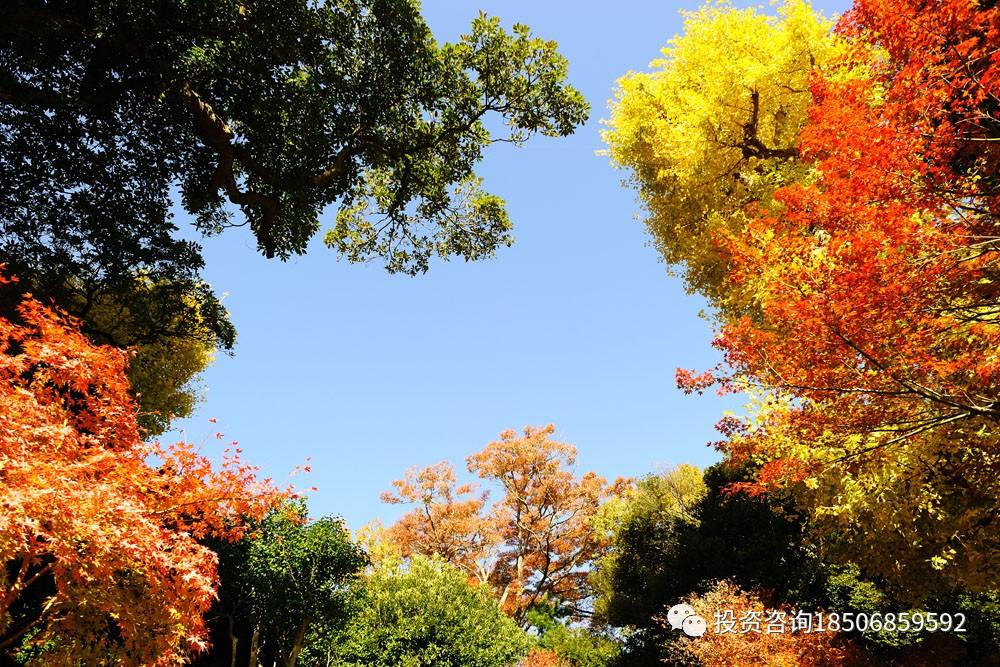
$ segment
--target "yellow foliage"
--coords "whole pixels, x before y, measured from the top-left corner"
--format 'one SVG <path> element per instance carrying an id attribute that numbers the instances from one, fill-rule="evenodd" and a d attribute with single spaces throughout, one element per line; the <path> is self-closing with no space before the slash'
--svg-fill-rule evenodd
<path id="1" fill-rule="evenodd" d="M 808 475 L 786 486 L 787 479 L 774 480 L 792 494 L 798 509 L 806 514 L 812 541 L 830 561 L 855 562 L 867 571 L 893 580 L 916 602 L 946 582 L 978 591 L 997 587 L 1000 568 L 1000 538 L 990 524 L 1000 492 L 1000 458 L 995 447 L 996 433 L 988 419 L 982 417 L 901 438 L 896 431 L 884 430 L 866 434 L 825 433 L 805 435 L 793 417 L 796 411 L 829 409 L 820 403 L 795 402 L 772 397 L 757 403 L 746 434 L 732 439 L 732 451 L 740 451 L 742 442 L 756 442 L 750 461 L 760 466 L 779 461 L 795 461 Z"/>
<path id="2" fill-rule="evenodd" d="M 127 374 L 140 411 L 137 421 L 146 436 L 160 435 L 168 429 L 172 418 L 189 416 L 200 399 L 199 385 L 200 375 L 214 360 L 218 342 L 215 335 L 205 326 L 195 299 L 184 298 L 187 311 L 175 315 L 173 325 L 177 331 L 171 331 L 169 322 L 153 342 L 136 339 L 136 324 L 128 307 L 108 299 L 98 299 L 86 309 L 85 322 L 101 334 L 97 342 L 109 342 L 119 347 L 128 348 L 132 353 Z M 147 281 L 148 298 L 155 300 L 160 285 Z"/>
<path id="3" fill-rule="evenodd" d="M 176 338 L 137 347 L 129 366 L 128 375 L 142 410 L 138 418 L 146 433 L 152 435 L 160 434 L 168 428 L 172 417 L 185 417 L 191 414 L 199 399 L 198 386 L 200 375 L 214 360 L 214 348 L 197 340 Z"/>
<path id="4" fill-rule="evenodd" d="M 826 65 L 840 46 L 831 34 L 832 22 L 813 11 L 803 0 L 789 0 L 779 7 L 777 16 L 763 14 L 754 9 L 735 10 L 728 2 L 711 3 L 694 12 L 685 13 L 684 35 L 671 39 L 661 58 L 651 63 L 652 72 L 630 72 L 619 80 L 604 138 L 613 162 L 632 171 L 632 180 L 648 213 L 647 226 L 668 265 L 683 265 L 688 288 L 705 294 L 720 308 L 746 309 L 743 293 L 723 288 L 726 259 L 715 242 L 720 235 L 743 228 L 745 208 L 755 203 L 767 207 L 776 188 L 809 178 L 808 168 L 797 159 L 797 136 L 806 121 L 811 98 L 809 79 L 814 70 Z"/>
<path id="5" fill-rule="evenodd" d="M 366 554 L 373 568 L 386 568 L 390 569 L 399 565 L 404 561 L 401 549 L 391 538 L 386 528 L 380 520 L 376 519 L 364 525 L 356 531 L 354 538 L 356 543 L 361 546 Z"/>

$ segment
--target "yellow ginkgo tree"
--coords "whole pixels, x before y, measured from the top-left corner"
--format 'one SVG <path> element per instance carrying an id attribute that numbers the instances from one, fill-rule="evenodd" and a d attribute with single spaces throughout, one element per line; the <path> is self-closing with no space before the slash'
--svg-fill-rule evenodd
<path id="1" fill-rule="evenodd" d="M 772 16 L 751 8 L 738 10 L 725 2 L 711 3 L 694 12 L 685 12 L 684 33 L 670 40 L 648 72 L 630 72 L 619 80 L 604 136 L 612 162 L 628 170 L 647 212 L 647 225 L 666 263 L 681 267 L 689 288 L 707 295 L 716 305 L 743 309 L 744 302 L 726 279 L 727 260 L 717 241 L 720 233 L 743 228 L 749 204 L 769 206 L 772 193 L 782 186 L 808 178 L 809 168 L 798 159 L 797 140 L 812 100 L 808 82 L 814 71 L 825 66 L 839 47 L 831 32 L 832 23 L 800 0 L 789 0 Z"/>

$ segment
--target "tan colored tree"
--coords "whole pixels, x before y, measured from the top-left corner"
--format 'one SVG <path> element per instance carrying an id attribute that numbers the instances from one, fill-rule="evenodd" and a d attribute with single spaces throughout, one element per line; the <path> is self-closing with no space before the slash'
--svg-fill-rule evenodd
<path id="1" fill-rule="evenodd" d="M 518 667 L 565 667 L 566 663 L 554 652 L 546 649 L 533 649 L 518 665 Z"/>
<path id="2" fill-rule="evenodd" d="M 405 478 L 394 483 L 396 493 L 383 496 L 389 502 L 418 504 L 388 531 L 391 539 L 399 545 L 404 555 L 436 554 L 466 570 L 475 579 L 490 586 L 504 610 L 523 623 L 528 610 L 541 603 L 555 604 L 560 612 L 579 618 L 590 616 L 587 572 L 608 546 L 606 538 L 592 523 L 603 503 L 621 490 L 625 482 L 611 484 L 591 471 L 577 478 L 573 470 L 576 460 L 576 447 L 553 439 L 554 425 L 539 428 L 526 427 L 521 435 L 511 430 L 466 460 L 470 472 L 499 486 L 503 494 L 490 506 L 486 493 L 479 493 L 473 484 L 458 485 L 453 468 L 446 463 L 408 472 Z"/>
<path id="3" fill-rule="evenodd" d="M 501 527 L 494 514 L 487 511 L 488 493 L 478 493 L 475 484 L 458 484 L 453 466 L 446 461 L 420 469 L 414 467 L 407 471 L 404 478 L 393 482 L 395 493 L 387 492 L 382 495 L 383 501 L 394 504 L 416 504 L 417 508 L 409 512 L 387 530 L 384 536 L 407 557 L 413 554 L 436 555 L 467 573 L 480 584 L 488 584 L 494 560 L 493 551 L 502 539 Z"/>
<path id="4" fill-rule="evenodd" d="M 675 644 L 673 659 L 682 664 L 688 664 L 692 658 L 699 664 L 708 667 L 743 667 L 747 665 L 768 665 L 772 667 L 869 667 L 874 665 L 845 634 L 840 632 L 790 632 L 787 628 L 780 632 L 778 625 L 768 626 L 766 619 L 794 613 L 789 609 L 772 609 L 755 593 L 741 590 L 728 581 L 721 581 L 703 595 L 693 596 L 689 601 L 696 614 L 706 620 L 707 632 L 693 641 L 683 640 Z M 741 625 L 734 631 L 715 623 L 716 613 L 727 613 L 741 624 L 746 619 L 752 619 L 749 632 Z M 661 622 L 669 628 L 667 619 Z"/>

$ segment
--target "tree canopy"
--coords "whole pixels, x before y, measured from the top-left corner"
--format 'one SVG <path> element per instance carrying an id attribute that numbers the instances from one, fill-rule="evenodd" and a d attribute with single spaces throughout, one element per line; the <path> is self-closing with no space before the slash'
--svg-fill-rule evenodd
<path id="1" fill-rule="evenodd" d="M 789 499 L 766 495 L 754 497 L 729 491 L 735 483 L 753 479 L 754 470 L 735 471 L 723 462 L 701 472 L 692 466 L 683 466 L 638 480 L 634 491 L 607 505 L 600 524 L 611 527 L 611 547 L 593 570 L 590 580 L 596 595 L 597 620 L 614 627 L 625 640 L 619 665 L 631 667 L 658 665 L 697 653 L 705 665 L 732 665 L 766 663 L 805 665 L 820 664 L 855 665 L 878 664 L 980 664 L 994 658 L 1000 650 L 1000 636 L 992 629 L 1000 619 L 993 602 L 997 593 L 978 594 L 957 590 L 923 599 L 915 607 L 906 591 L 897 590 L 879 578 L 867 577 L 856 564 L 845 565 L 824 560 L 808 538 L 806 518 L 796 513 Z M 664 622 L 671 605 L 693 598 L 709 602 L 707 619 L 713 625 L 715 610 L 753 607 L 843 614 L 962 613 L 968 621 L 965 634 L 947 634 L 909 630 L 852 632 L 838 637 L 838 633 L 804 637 L 757 636 L 753 633 L 718 634 L 711 628 L 706 636 L 693 643 Z M 783 663 L 778 658 L 750 657 L 756 651 L 788 652 Z"/>
<path id="2" fill-rule="evenodd" d="M 457 44 L 437 44 L 413 0 L 341 0 L 326 2 L 252 0 L 137 2 L 130 0 L 64 1 L 14 0 L 0 8 L 0 171 L 0 258 L 31 292 L 84 319 L 86 332 L 98 342 L 128 347 L 155 345 L 232 349 L 236 333 L 215 292 L 200 278 L 204 263 L 199 245 L 175 226 L 176 203 L 204 235 L 247 225 L 265 257 L 287 258 L 305 251 L 327 209 L 333 209 L 325 243 L 351 262 L 382 261 L 390 272 L 425 272 L 432 256 L 478 260 L 513 241 L 504 201 L 484 191 L 474 169 L 492 142 L 522 143 L 533 135 L 566 136 L 587 119 L 588 104 L 566 81 L 568 65 L 553 43 L 533 36 L 525 25 L 506 31 L 497 19 L 480 14 Z M 162 431 L 169 413 L 186 414 L 194 395 L 188 383 L 205 365 L 195 363 L 169 387 L 150 383 L 136 387 L 151 432 Z M 136 363 L 148 368 L 160 352 L 148 351 Z M 143 384 L 150 374 L 138 369 L 133 378 Z M 124 309 L 124 316 L 109 317 L 109 309 Z M 11 313 L 16 300 L 0 305 Z"/>
<path id="3" fill-rule="evenodd" d="M 523 624 L 530 609 L 539 604 L 555 604 L 559 615 L 584 618 L 590 615 L 587 569 L 603 552 L 607 542 L 592 522 L 604 502 L 616 493 L 623 484 L 609 484 L 591 471 L 577 478 L 572 468 L 576 459 L 575 446 L 553 440 L 554 425 L 526 428 L 520 436 L 512 429 L 467 459 L 469 471 L 499 486 L 503 493 L 492 505 L 487 503 L 488 493 L 478 494 L 473 484 L 457 485 L 453 468 L 447 463 L 410 471 L 405 478 L 394 483 L 396 493 L 383 494 L 386 501 L 418 505 L 389 529 L 388 535 L 406 557 L 415 554 L 440 557 L 466 571 L 471 578 L 490 586 L 503 608 Z"/>
<path id="4" fill-rule="evenodd" d="M 672 213 L 660 222 L 728 220 L 733 224 L 688 224 L 694 235 L 652 225 L 669 261 L 684 264 L 691 285 L 713 299 L 719 326 L 716 342 L 726 363 L 704 374 L 678 370 L 678 383 L 688 391 L 700 391 L 717 382 L 722 391 L 763 390 L 751 420 L 722 419 L 723 449 L 735 466 L 752 465 L 759 471 L 754 481 L 739 486 L 752 494 L 792 489 L 818 544 L 829 556 L 854 561 L 921 596 L 931 587 L 995 588 L 998 547 L 996 424 L 997 420 L 996 302 L 997 140 L 997 8 L 960 0 L 940 3 L 858 2 L 832 35 L 804 3 L 787 3 L 781 19 L 765 19 L 724 6 L 705 9 L 688 22 L 688 35 L 676 42 L 664 71 L 625 80 L 608 137 L 614 159 L 633 170 L 645 200 L 672 207 L 690 200 L 676 182 L 708 183 L 713 196 L 690 217 Z M 795 88 L 796 120 L 783 144 L 756 133 L 766 146 L 789 150 L 773 162 L 754 162 L 733 148 L 733 166 L 750 172 L 710 171 L 688 156 L 723 156 L 711 131 L 725 122 L 735 128 L 759 127 L 765 97 L 753 97 L 761 71 L 772 72 L 775 91 Z M 752 104 L 733 112 L 721 97 L 694 116 L 688 106 L 730 66 Z M 696 36 L 735 25 L 767 27 L 757 40 L 727 42 L 734 57 L 702 57 Z M 797 66 L 766 68 L 781 61 L 783 36 L 805 25 L 813 26 L 813 40 L 798 40 Z M 731 193 L 724 180 L 736 174 L 741 182 L 770 184 L 746 197 Z M 686 131 L 690 117 L 699 118 L 701 131 Z M 645 151 L 641 139 L 663 126 Z"/>
<path id="5" fill-rule="evenodd" d="M 223 541 L 241 538 L 249 523 L 286 498 L 231 451 L 218 468 L 188 443 L 165 447 L 142 442 L 125 373 L 125 354 L 111 346 L 93 346 L 66 316 L 29 298 L 19 304 L 17 323 L 0 316 L 0 526 L 0 659 L 21 652 L 32 664 L 43 665 L 118 662 L 122 664 L 182 664 L 190 654 L 206 646 L 203 614 L 212 602 L 217 581 L 214 553 L 197 540 L 212 537 Z"/>
<path id="6" fill-rule="evenodd" d="M 340 211 L 325 240 L 352 261 L 381 257 L 391 271 L 423 271 L 431 254 L 477 259 L 511 239 L 502 201 L 481 191 L 473 170 L 485 146 L 495 141 L 523 141 L 533 134 L 566 135 L 587 118 L 587 106 L 580 93 L 566 84 L 567 64 L 552 43 L 533 37 L 522 24 L 508 34 L 497 19 L 480 15 L 458 43 L 437 45 L 412 0 L 347 0 L 317 4 L 301 2 L 164 2 L 152 7 L 127 1 L 42 3 L 27 1 L 5 5 L 2 15 L 0 125 L 4 134 L 0 164 L 9 176 L 0 204 L 3 258 L 53 289 L 67 289 L 70 278 L 84 282 L 82 289 L 134 279 L 138 269 L 153 280 L 193 281 L 201 264 L 196 245 L 175 238 L 170 209 L 171 189 L 180 188 L 184 209 L 196 217 L 198 229 L 212 234 L 232 225 L 250 225 L 262 254 L 284 258 L 304 251 L 326 207 L 335 203 Z M 494 112 L 504 120 L 508 133 L 494 137 L 484 122 Z"/>
<path id="7" fill-rule="evenodd" d="M 199 657 L 193 664 L 204 666 L 278 664 L 284 667 L 296 667 L 310 632 L 344 622 L 347 615 L 348 590 L 367 561 L 365 554 L 353 541 L 342 520 L 330 516 L 310 521 L 305 501 L 295 500 L 273 510 L 253 527 L 253 531 L 238 542 L 218 542 L 211 545 L 218 552 L 220 581 L 217 601 L 208 615 L 212 621 L 214 643 L 211 651 Z"/>
<path id="8" fill-rule="evenodd" d="M 328 651 L 336 664 L 351 667 L 510 667 L 527 653 L 530 641 L 513 620 L 503 613 L 487 589 L 469 583 L 467 575 L 440 560 L 416 556 L 405 566 L 387 563 L 370 575 L 358 590 L 349 622 L 340 630 L 321 639 L 315 650 L 323 651 L 323 641 L 330 642 Z"/>
<path id="9" fill-rule="evenodd" d="M 814 12 L 803 0 L 790 0 L 780 5 L 776 17 L 751 8 L 736 10 L 729 2 L 710 2 L 695 11 L 685 12 L 684 32 L 670 40 L 650 72 L 629 72 L 618 81 L 610 118 L 603 136 L 614 163 L 629 170 L 629 182 L 637 189 L 647 213 L 646 224 L 666 263 L 681 268 L 689 288 L 707 295 L 715 305 L 745 310 L 746 306 L 727 276 L 728 260 L 717 242 L 721 234 L 738 231 L 746 222 L 746 208 L 752 204 L 767 206 L 776 189 L 807 177 L 810 168 L 800 162 L 797 144 L 812 99 L 809 86 L 811 75 L 827 64 L 839 48 L 830 31 L 833 23 Z"/>
<path id="10" fill-rule="evenodd" d="M 408 506 L 387 530 L 377 521 L 353 537 L 338 517 L 309 518 L 304 499 L 260 476 L 233 445 L 224 451 L 148 441 L 194 407 L 197 375 L 236 339 L 229 315 L 208 283 L 196 236 L 245 226 L 263 256 L 284 260 L 305 252 L 330 217 L 322 240 L 342 258 L 413 276 L 437 258 L 487 258 L 514 238 L 503 200 L 487 192 L 475 169 L 491 144 L 569 135 L 589 113 L 555 44 L 481 13 L 453 45 L 435 42 L 415 0 L 11 0 L 0 9 L 0 663 L 38 667 L 202 665 L 206 667 L 595 667 L 660 665 L 993 665 L 1000 652 L 1000 8 L 994 0 L 860 0 L 835 23 L 800 0 L 783 0 L 772 13 L 715 0 L 693 12 L 650 70 L 620 78 L 604 137 L 611 157 L 638 191 L 650 233 L 665 262 L 711 305 L 720 361 L 714 368 L 675 372 L 682 391 L 747 394 L 748 414 L 719 420 L 721 462 L 703 471 L 688 464 L 630 481 L 577 471 L 577 448 L 556 439 L 554 425 L 507 431 L 465 460 L 466 484 L 449 462 L 407 470 L 382 500 Z M 705 633 L 678 631 L 678 602 Z M 181 214 L 195 221 L 186 234 L 175 225 Z"/>

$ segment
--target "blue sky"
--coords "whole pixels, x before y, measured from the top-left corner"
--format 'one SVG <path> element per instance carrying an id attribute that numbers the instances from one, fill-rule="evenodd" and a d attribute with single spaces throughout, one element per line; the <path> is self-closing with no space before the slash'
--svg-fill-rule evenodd
<path id="1" fill-rule="evenodd" d="M 505 429 L 555 423 L 560 438 L 579 447 L 578 468 L 609 477 L 639 475 L 683 462 L 706 466 L 718 458 L 705 444 L 716 437 L 713 425 L 726 409 L 739 409 L 739 397 L 685 396 L 674 385 L 675 367 L 704 369 L 716 363 L 709 324 L 698 316 L 704 302 L 687 294 L 649 246 L 634 192 L 621 186 L 622 173 L 594 153 L 602 147 L 599 134 L 615 80 L 628 70 L 642 70 L 681 25 L 679 9 L 696 9 L 697 3 L 619 0 L 613 3 L 505 0 L 425 0 L 423 13 L 440 41 L 454 41 L 481 8 L 506 23 L 525 22 L 540 36 L 557 41 L 570 62 L 570 80 L 592 103 L 592 119 L 568 139 L 535 138 L 524 147 L 493 146 L 480 169 L 487 189 L 506 199 L 518 242 L 491 261 L 435 263 L 423 277 L 390 276 L 378 265 L 349 265 L 315 239 L 307 255 L 283 263 L 261 257 L 247 231 L 238 228 L 204 241 L 207 279 L 224 298 L 240 336 L 234 357 L 221 356 L 205 375 L 206 401 L 167 438 L 185 437 L 215 457 L 229 440 L 238 440 L 247 458 L 281 483 L 292 469 L 311 458 L 312 473 L 291 479 L 299 487 L 318 486 L 309 498 L 312 515 L 342 514 L 354 529 L 376 517 L 390 523 L 402 509 L 380 503 L 378 495 L 411 466 L 450 460 L 458 465 Z M 826 13 L 844 10 L 846 2 L 819 3 Z"/>

